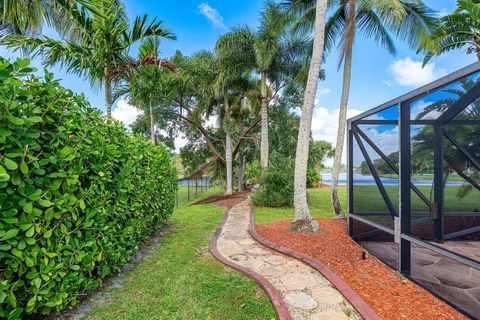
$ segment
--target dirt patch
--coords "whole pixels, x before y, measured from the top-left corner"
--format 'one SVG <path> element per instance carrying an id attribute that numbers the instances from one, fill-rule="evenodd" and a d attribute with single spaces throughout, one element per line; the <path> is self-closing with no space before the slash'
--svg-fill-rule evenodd
<path id="1" fill-rule="evenodd" d="M 242 191 L 244 192 L 239 192 L 232 194 L 234 195 L 226 196 L 212 196 L 194 203 L 191 205 L 206 204 L 213 204 L 217 206 L 224 207 L 230 209 L 247 198 L 249 191 Z"/>
<path id="2" fill-rule="evenodd" d="M 256 230 L 262 237 L 285 247 L 305 254 L 328 266 L 341 277 L 354 290 L 361 296 L 382 319 L 394 320 L 401 319 L 418 320 L 468 319 L 454 309 L 438 299 L 424 289 L 402 277 L 395 271 L 370 254 L 363 261 L 362 256 L 364 250 L 346 234 L 346 228 L 344 220 L 324 219 L 317 219 L 322 233 L 318 234 L 294 233 L 287 231 L 291 221 L 283 221 L 257 225 Z"/>

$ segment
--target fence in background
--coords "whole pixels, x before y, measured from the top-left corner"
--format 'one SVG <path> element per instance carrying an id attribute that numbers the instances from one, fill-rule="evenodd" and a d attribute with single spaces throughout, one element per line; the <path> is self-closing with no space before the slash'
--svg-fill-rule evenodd
<path id="1" fill-rule="evenodd" d="M 209 177 L 203 177 L 195 179 L 180 179 L 178 182 L 178 187 L 176 195 L 176 207 L 186 204 L 195 199 L 206 191 L 212 187 L 212 179 Z"/>

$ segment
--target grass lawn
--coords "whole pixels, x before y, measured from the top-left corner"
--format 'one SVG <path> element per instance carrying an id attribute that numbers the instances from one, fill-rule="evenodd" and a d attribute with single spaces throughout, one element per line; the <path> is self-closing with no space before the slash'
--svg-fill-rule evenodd
<path id="1" fill-rule="evenodd" d="M 165 237 L 158 251 L 154 256 L 138 265 L 135 269 L 126 275 L 123 288 L 111 289 L 112 301 L 102 303 L 90 312 L 87 319 L 130 319 L 134 320 L 153 319 L 276 319 L 275 311 L 268 298 L 257 284 L 245 276 L 224 266 L 209 254 L 208 247 L 211 236 L 223 217 L 224 209 L 210 205 L 199 205 L 175 209 L 171 221 L 174 231 Z M 202 196 L 205 197 L 219 191 L 213 188 Z"/>
<path id="2" fill-rule="evenodd" d="M 213 186 L 207 189 L 206 185 L 205 187 L 200 187 L 200 184 L 196 189 L 195 185 L 190 185 L 190 187 L 181 185 L 183 186 L 178 186 L 177 200 L 180 207 L 181 206 L 186 204 L 190 201 L 195 200 L 198 195 L 198 197 L 200 196 L 207 192 L 210 192 L 211 189 L 216 190 L 216 192 L 222 192 L 221 188 L 217 186 Z"/>
<path id="3" fill-rule="evenodd" d="M 354 210 L 358 212 L 388 212 L 385 203 L 377 186 L 373 185 L 360 185 L 354 187 Z M 461 186 L 446 186 L 444 190 L 444 194 L 445 212 L 472 212 L 475 210 L 480 210 L 480 195 L 478 191 L 474 189 L 462 198 L 458 198 L 458 193 Z M 412 191 L 412 212 L 428 212 L 429 210 L 423 201 Z M 396 186 L 384 186 L 394 206 L 398 211 L 399 188 Z M 431 192 L 431 186 L 426 186 L 422 185 L 417 188 L 428 198 L 430 198 Z"/>
<path id="4" fill-rule="evenodd" d="M 314 189 L 308 189 L 307 192 L 309 206 L 312 216 L 316 218 L 323 217 L 333 217 L 333 212 L 331 204 L 331 196 L 330 198 L 331 188 L 316 188 Z M 294 208 L 271 208 L 255 207 L 255 223 L 264 223 L 281 220 L 293 219 L 294 215 Z M 339 197 L 342 204 L 342 209 L 346 210 L 346 187 L 339 187 Z"/>

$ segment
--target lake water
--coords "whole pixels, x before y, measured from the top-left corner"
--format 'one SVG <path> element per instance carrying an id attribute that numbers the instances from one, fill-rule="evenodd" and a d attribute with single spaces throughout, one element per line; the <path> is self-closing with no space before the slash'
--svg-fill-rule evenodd
<path id="1" fill-rule="evenodd" d="M 186 179 L 184 180 L 179 180 L 178 185 L 181 186 L 188 186 L 186 185 L 195 186 L 196 179 Z M 201 185 L 205 186 L 209 184 L 210 178 L 208 177 L 205 177 L 197 179 L 197 183 L 199 187 Z"/>
<path id="2" fill-rule="evenodd" d="M 358 173 L 354 173 L 354 184 L 359 185 L 375 185 L 375 181 L 373 176 L 363 175 Z M 382 181 L 383 185 L 390 186 L 398 186 L 398 179 L 392 178 L 380 177 L 381 181 Z M 424 185 L 432 185 L 433 182 L 432 179 L 412 179 L 412 183 L 417 186 Z M 322 182 L 326 184 L 331 184 L 331 172 L 321 172 Z M 347 185 L 347 173 L 340 173 L 339 181 L 339 185 Z M 448 181 L 446 185 L 461 185 L 464 183 L 460 181 Z"/>

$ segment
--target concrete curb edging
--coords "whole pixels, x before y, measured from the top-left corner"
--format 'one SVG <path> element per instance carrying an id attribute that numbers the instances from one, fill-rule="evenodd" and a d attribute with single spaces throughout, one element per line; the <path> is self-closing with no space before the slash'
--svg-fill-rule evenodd
<path id="1" fill-rule="evenodd" d="M 287 306 L 280 293 L 265 277 L 247 268 L 241 266 L 224 257 L 219 251 L 217 247 L 218 239 L 226 222 L 231 209 L 226 209 L 223 220 L 217 228 L 211 240 L 209 248 L 212 255 L 218 260 L 229 267 L 238 271 L 246 275 L 258 283 L 263 289 L 268 296 L 273 305 L 280 320 L 293 320 Z"/>
<path id="2" fill-rule="evenodd" d="M 249 232 L 254 239 L 263 245 L 271 249 L 301 261 L 314 268 L 328 280 L 332 283 L 333 286 L 337 289 L 365 320 L 382 320 L 376 313 L 352 288 L 329 267 L 310 257 L 302 253 L 294 251 L 265 239 L 256 232 L 254 218 L 254 208 L 251 206 L 250 215 L 250 221 Z"/>

